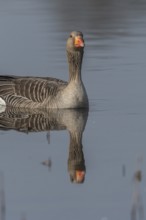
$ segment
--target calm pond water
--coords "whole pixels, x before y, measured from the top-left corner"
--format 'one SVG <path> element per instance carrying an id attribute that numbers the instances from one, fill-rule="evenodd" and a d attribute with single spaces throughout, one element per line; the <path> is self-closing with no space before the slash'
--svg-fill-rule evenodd
<path id="1" fill-rule="evenodd" d="M 0 113 L 0 124 L 12 129 L 0 129 L 0 206 L 1 214 L 0 219 L 11 220 L 29 219 L 33 220 L 48 219 L 54 220 L 59 219 L 64 220 L 85 219 L 109 220 L 138 219 L 144 220 L 146 215 L 146 172 L 144 168 L 146 164 L 146 65 L 146 0 L 137 1 L 131 0 L 127 1 L 101 0 L 96 1 L 92 0 L 88 1 L 46 0 L 39 1 L 35 0 L 0 0 L 0 74 L 7 74 L 41 76 L 51 76 L 66 80 L 68 79 L 68 71 L 65 48 L 66 40 L 70 31 L 79 30 L 83 32 L 86 44 L 83 66 L 83 80 L 89 97 L 90 105 L 89 112 L 75 111 L 33 112 L 18 112 L 14 109 L 7 109 L 5 113 Z M 79 168 L 78 180 L 83 180 L 81 184 L 77 184 L 77 172 Z"/>

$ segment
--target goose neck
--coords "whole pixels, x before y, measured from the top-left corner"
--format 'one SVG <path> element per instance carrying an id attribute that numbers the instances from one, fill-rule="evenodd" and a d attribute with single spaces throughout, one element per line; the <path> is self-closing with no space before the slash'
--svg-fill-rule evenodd
<path id="1" fill-rule="evenodd" d="M 73 52 L 67 51 L 67 55 L 69 67 L 69 82 L 72 81 L 80 81 L 82 80 L 81 77 L 82 60 L 83 56 L 83 50 L 82 52 L 80 51 L 75 51 Z"/>

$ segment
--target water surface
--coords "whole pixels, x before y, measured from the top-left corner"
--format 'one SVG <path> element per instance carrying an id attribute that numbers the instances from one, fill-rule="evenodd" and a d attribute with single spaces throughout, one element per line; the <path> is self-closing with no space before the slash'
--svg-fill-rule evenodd
<path id="1" fill-rule="evenodd" d="M 51 76 L 68 80 L 68 69 L 66 61 L 65 43 L 70 31 L 75 30 L 81 30 L 84 34 L 86 45 L 83 66 L 83 80 L 89 97 L 90 105 L 87 122 L 83 131 L 82 144 L 86 174 L 83 184 L 71 183 L 68 167 L 70 136 L 68 128 L 71 115 L 66 118 L 62 128 L 48 132 L 47 129 L 32 132 L 30 128 L 19 132 L 14 127 L 13 119 L 10 124 L 14 129 L 0 131 L 0 169 L 4 176 L 1 181 L 1 190 L 5 192 L 6 219 L 21 219 L 22 215 L 26 215 L 26 219 L 38 220 L 43 219 L 61 219 L 65 220 L 84 219 L 114 220 L 135 219 L 136 214 L 140 213 L 140 220 L 144 219 L 146 202 L 145 170 L 146 162 L 146 104 L 145 100 L 146 88 L 146 64 L 145 60 L 146 54 L 146 0 L 134 1 L 93 1 L 76 1 L 70 2 L 65 0 L 61 1 L 55 0 L 53 2 L 44 0 L 40 1 L 34 0 L 6 1 L 0 0 L 0 74 L 7 74 L 41 76 Z M 51 161 L 51 167 L 43 166 L 42 162 L 47 160 Z M 25 121 L 20 121 L 19 128 L 25 127 Z M 30 118 L 28 113 L 22 115 L 25 119 Z M 75 118 L 71 124 L 79 121 Z M 142 178 L 138 176 L 142 171 Z M 41 124 L 45 125 L 44 118 Z M 42 116 L 38 118 L 42 120 Z"/>

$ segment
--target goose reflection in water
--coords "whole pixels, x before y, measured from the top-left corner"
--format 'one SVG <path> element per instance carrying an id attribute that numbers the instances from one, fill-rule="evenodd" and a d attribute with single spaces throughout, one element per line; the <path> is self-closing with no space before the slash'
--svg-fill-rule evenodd
<path id="1" fill-rule="evenodd" d="M 85 179 L 85 174 L 86 170 L 84 156 L 83 152 L 82 137 L 88 116 L 88 109 L 68 109 L 62 110 L 64 109 L 42 110 L 35 109 L 31 110 L 29 109 L 25 109 L 13 108 L 7 107 L 4 111 L 0 113 L 0 130 L 8 130 L 12 129 L 21 132 L 29 133 L 30 132 L 37 132 L 55 130 L 68 130 L 70 138 L 69 150 L 68 165 L 68 170 L 70 177 L 71 182 L 78 183 L 83 183 Z"/>

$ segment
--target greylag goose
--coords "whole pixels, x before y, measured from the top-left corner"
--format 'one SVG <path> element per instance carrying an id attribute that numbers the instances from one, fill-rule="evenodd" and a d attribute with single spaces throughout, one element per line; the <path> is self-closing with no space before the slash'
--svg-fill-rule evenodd
<path id="1" fill-rule="evenodd" d="M 84 50 L 84 43 L 83 34 L 78 31 L 72 31 L 67 41 L 67 46 L 66 46 L 68 62 L 69 66 L 69 78 L 68 82 L 59 79 L 47 77 L 32 77 L 12 76 L 0 75 L 0 105 L 5 106 L 9 106 L 27 108 L 32 108 L 30 109 L 39 108 L 88 108 L 88 99 L 86 91 L 82 80 L 81 73 L 82 62 Z"/>

